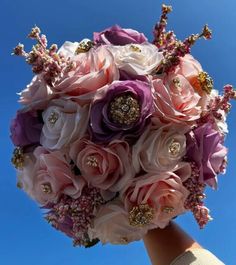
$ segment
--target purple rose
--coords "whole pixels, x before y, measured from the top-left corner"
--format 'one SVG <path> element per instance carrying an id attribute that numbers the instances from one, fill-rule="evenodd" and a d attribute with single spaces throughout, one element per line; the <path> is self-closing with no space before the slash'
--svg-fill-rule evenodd
<path id="1" fill-rule="evenodd" d="M 110 27 L 99 33 L 98 32 L 94 32 L 94 41 L 99 44 L 104 44 L 123 45 L 130 44 L 132 43 L 141 44 L 147 41 L 147 39 L 143 33 L 139 33 L 139 32 L 132 29 L 124 29 L 117 25 Z"/>
<path id="2" fill-rule="evenodd" d="M 10 129 L 12 142 L 17 146 L 24 147 L 31 145 L 34 145 L 39 144 L 41 132 L 43 124 L 43 123 L 38 116 L 37 112 L 33 111 L 22 112 L 18 111 L 16 117 L 12 120 Z"/>
<path id="3" fill-rule="evenodd" d="M 123 70 L 119 70 L 119 77 L 120 75 L 119 81 L 133 80 L 137 80 L 145 82 L 148 82 L 149 80 L 147 76 L 143 75 L 136 75 L 129 73 L 127 73 L 127 72 Z"/>
<path id="4" fill-rule="evenodd" d="M 200 181 L 202 181 L 214 188 L 218 187 L 217 186 L 217 174 L 221 173 L 224 166 L 225 161 L 227 153 L 227 148 L 223 144 L 223 136 L 217 131 L 213 129 L 212 124 L 208 123 L 195 129 L 187 134 L 187 156 L 188 160 L 196 162 L 199 167 L 200 173 Z"/>
<path id="5" fill-rule="evenodd" d="M 121 139 L 122 137 L 129 138 L 137 138 L 143 131 L 149 119 L 148 119 L 154 110 L 153 105 L 153 101 L 150 84 L 138 80 L 134 81 L 126 81 L 115 81 L 108 89 L 106 93 L 102 98 L 97 100 L 92 104 L 90 116 L 90 131 L 93 141 L 100 143 L 108 142 L 114 139 Z"/>

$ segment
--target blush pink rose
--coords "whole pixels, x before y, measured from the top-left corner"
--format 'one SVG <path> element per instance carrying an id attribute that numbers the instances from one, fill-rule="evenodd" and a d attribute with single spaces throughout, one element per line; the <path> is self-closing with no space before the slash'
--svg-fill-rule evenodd
<path id="1" fill-rule="evenodd" d="M 202 66 L 201 65 L 192 55 L 188 54 L 181 58 L 180 59 L 180 64 L 176 67 L 175 72 L 176 75 L 181 75 L 185 77 L 189 82 L 194 89 L 196 93 L 198 93 L 201 97 L 198 104 L 201 108 L 202 110 L 206 110 L 210 100 L 215 96 L 214 93 L 208 94 L 203 90 L 202 89 L 198 80 L 198 77 L 201 72 L 203 72 Z"/>
<path id="2" fill-rule="evenodd" d="M 175 69 L 175 74 L 179 75 L 183 75 L 190 83 L 192 79 L 192 78 L 197 77 L 199 73 L 203 71 L 201 64 L 192 56 L 192 55 L 188 54 L 183 57 L 180 58 L 180 63 Z"/>
<path id="3" fill-rule="evenodd" d="M 26 164 L 22 171 L 18 173 L 18 178 L 21 185 L 26 192 L 34 199 L 42 205 L 46 205 L 46 204 L 51 202 L 56 203 L 58 199 L 61 194 L 66 194 L 74 198 L 78 198 L 80 195 L 83 187 L 85 183 L 82 177 L 76 176 L 72 173 L 70 165 L 63 154 L 58 151 L 50 152 L 45 149 L 41 147 L 35 149 L 34 153 L 26 157 Z"/>
<path id="4" fill-rule="evenodd" d="M 155 174 L 147 174 L 136 179 L 134 181 L 130 187 L 122 194 L 124 200 L 125 208 L 129 212 L 133 206 L 143 204 L 147 204 L 154 209 L 155 213 L 152 223 L 161 228 L 165 227 L 173 217 L 177 216 L 185 212 L 184 203 L 189 193 L 187 189 L 183 186 L 181 177 L 173 172 L 165 172 L 167 173 Z"/>
<path id="5" fill-rule="evenodd" d="M 71 158 L 80 170 L 83 176 L 88 183 L 95 187 L 99 188 L 103 190 L 108 190 L 114 192 L 120 191 L 123 188 L 131 181 L 134 176 L 134 172 L 131 161 L 131 156 L 128 143 L 123 141 L 114 141 L 110 142 L 107 146 L 97 145 L 90 141 L 86 139 L 82 139 L 77 141 L 71 145 L 70 154 Z"/>
<path id="6" fill-rule="evenodd" d="M 116 199 L 116 200 L 106 204 L 101 207 L 93 221 L 93 223 L 88 233 L 91 239 L 98 238 L 103 244 L 107 243 L 116 244 L 127 244 L 133 241 L 141 240 L 148 230 L 155 228 L 155 225 L 151 224 L 141 228 L 137 227 L 131 226 L 129 222 L 129 214 L 124 208 L 124 206 L 120 200 Z"/>
<path id="7" fill-rule="evenodd" d="M 49 99 L 50 100 L 53 96 L 53 92 L 50 87 L 49 84 L 48 86 L 40 75 L 34 77 L 29 85 L 24 90 L 20 92 L 20 98 L 19 102 L 24 105 L 31 105 L 32 108 L 37 109 L 43 109 L 46 105 Z"/>
<path id="8" fill-rule="evenodd" d="M 195 91 L 187 79 L 182 75 L 171 74 L 163 79 L 157 79 L 153 80 L 154 94 L 154 102 L 156 110 L 153 115 L 158 117 L 165 121 L 169 121 L 179 123 L 187 123 L 196 121 L 200 116 L 202 110 L 199 105 L 200 97 Z"/>
<path id="9" fill-rule="evenodd" d="M 57 93 L 62 94 L 66 94 L 67 96 L 76 97 L 83 100 L 84 98 L 92 100 L 94 94 L 98 89 L 119 79 L 119 72 L 115 64 L 113 56 L 109 50 L 105 46 L 101 46 L 95 49 L 93 48 L 88 51 L 89 52 L 79 54 L 73 57 L 72 59 L 76 66 L 69 72 L 62 77 L 55 85 L 52 89 Z"/>

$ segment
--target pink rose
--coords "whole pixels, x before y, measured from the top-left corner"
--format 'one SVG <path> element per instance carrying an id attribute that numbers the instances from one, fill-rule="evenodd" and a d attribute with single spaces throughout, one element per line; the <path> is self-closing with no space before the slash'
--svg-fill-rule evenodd
<path id="1" fill-rule="evenodd" d="M 133 147 L 132 152 L 132 157 L 134 166 L 137 174 L 142 169 L 149 173 L 164 172 L 173 170 L 186 153 L 186 140 L 185 133 L 189 131 L 189 127 L 176 124 L 176 125 L 171 124 L 173 123 L 165 124 L 161 123 L 158 119 L 153 118 L 152 123 L 145 131 L 141 136 L 137 142 Z"/>
<path id="2" fill-rule="evenodd" d="M 199 101 L 198 105 L 201 106 L 202 110 L 205 110 L 210 100 L 216 95 L 212 95 L 207 93 L 202 89 L 201 85 L 198 80 L 199 74 L 204 71 L 203 70 L 201 65 L 192 55 L 188 54 L 181 58 L 180 59 L 180 64 L 176 67 L 175 72 L 176 75 L 181 75 L 185 77 L 189 82 L 194 89 L 196 93 L 197 93 L 202 97 Z"/>
<path id="3" fill-rule="evenodd" d="M 82 107 L 78 104 L 70 100 L 60 99 L 52 100 L 48 108 L 44 111 L 42 115 L 44 123 L 43 127 L 40 141 L 42 145 L 46 148 L 53 149 L 59 149 L 65 147 L 70 143 L 74 141 L 83 137 L 87 129 L 88 120 L 89 116 L 89 108 L 86 104 Z"/>
<path id="4" fill-rule="evenodd" d="M 112 141 L 106 146 L 97 145 L 90 141 L 85 139 L 80 139 L 82 140 L 77 141 L 71 145 L 70 155 L 75 164 L 77 165 L 86 181 L 93 186 L 99 188 L 103 190 L 108 190 L 114 192 L 120 191 L 123 188 L 131 181 L 134 176 L 134 171 L 132 167 L 131 158 L 129 147 L 128 143 L 123 141 Z"/>
<path id="5" fill-rule="evenodd" d="M 179 122 L 181 123 L 192 122 L 196 120 L 200 117 L 201 112 L 201 108 L 199 105 L 200 96 L 196 93 L 194 89 L 186 78 L 182 75 L 169 74 L 166 78 L 162 79 L 157 79 L 153 80 L 154 94 L 154 100 L 156 111 L 154 115 L 166 121 Z"/>
<path id="6" fill-rule="evenodd" d="M 35 149 L 34 153 L 26 157 L 26 164 L 22 171 L 19 174 L 18 178 L 23 188 L 30 196 L 41 204 L 45 205 L 50 202 L 56 203 L 58 199 L 61 194 L 66 194 L 74 198 L 78 198 L 80 195 L 85 182 L 80 176 L 76 176 L 72 173 L 70 165 L 63 154 L 58 151 L 50 152 L 45 149 L 41 147 Z"/>
<path id="7" fill-rule="evenodd" d="M 113 56 L 109 50 L 104 46 L 102 46 L 95 49 L 91 49 L 85 53 L 81 53 L 73 57 L 72 59 L 76 65 L 75 68 L 66 74 L 57 82 L 53 88 L 54 91 L 61 94 L 65 94 L 72 97 L 76 97 L 81 100 L 88 99 L 92 100 L 94 93 L 98 89 L 119 79 L 119 71 L 115 65 Z"/>
<path id="8" fill-rule="evenodd" d="M 133 207 L 137 205 L 147 204 L 154 209 L 155 214 L 151 223 L 156 224 L 157 227 L 163 228 L 167 225 L 172 218 L 185 212 L 184 203 L 188 195 L 188 190 L 183 186 L 181 177 L 175 173 L 171 172 L 162 173 L 160 174 L 147 174 L 136 179 L 134 181 L 132 184 L 122 195 L 125 205 L 125 209 L 128 211 L 132 210 Z"/>
<path id="9" fill-rule="evenodd" d="M 191 82 L 192 78 L 197 77 L 199 73 L 203 71 L 203 70 L 200 64 L 192 55 L 188 54 L 183 57 L 180 58 L 180 64 L 176 67 L 175 72 L 175 74 L 180 75 L 182 75 Z"/>
<path id="10" fill-rule="evenodd" d="M 129 214 L 124 208 L 124 206 L 121 201 L 117 199 L 117 200 L 108 203 L 101 207 L 93 221 L 93 225 L 89 230 L 89 235 L 91 239 L 95 238 L 99 238 L 103 244 L 107 243 L 116 244 L 127 244 L 130 242 L 142 239 L 149 229 L 155 228 L 155 225 L 148 225 L 144 227 L 140 228 L 140 227 L 131 226 L 129 222 Z"/>
<path id="11" fill-rule="evenodd" d="M 31 82 L 27 87 L 27 88 L 20 92 L 20 98 L 19 102 L 22 104 L 26 105 L 30 105 L 35 109 L 43 109 L 46 105 L 47 101 L 52 98 L 53 94 L 53 92 L 51 89 L 40 76 L 39 74 L 38 76 L 34 76 L 34 77 Z"/>

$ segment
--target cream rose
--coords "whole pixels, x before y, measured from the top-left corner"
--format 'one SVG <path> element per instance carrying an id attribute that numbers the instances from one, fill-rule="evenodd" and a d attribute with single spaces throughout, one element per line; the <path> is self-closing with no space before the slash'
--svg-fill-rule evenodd
<path id="1" fill-rule="evenodd" d="M 102 206 L 94 219 L 93 223 L 89 231 L 89 235 L 91 239 L 95 238 L 99 238 L 103 244 L 107 243 L 118 244 L 127 244 L 133 241 L 141 240 L 148 230 L 155 228 L 155 225 L 148 225 L 142 228 L 138 227 L 131 226 L 129 222 L 129 214 L 124 208 L 124 206 L 120 200 L 116 200 Z"/>
<path id="2" fill-rule="evenodd" d="M 134 175 L 134 170 L 132 166 L 131 160 L 131 156 L 129 146 L 127 142 L 121 141 L 112 141 L 106 146 L 97 145 L 90 141 L 86 139 L 82 139 L 72 144 L 70 150 L 70 155 L 75 164 L 77 165 L 86 181 L 93 186 L 107 191 L 117 192 L 119 191 L 131 182 Z"/>
<path id="3" fill-rule="evenodd" d="M 152 119 L 152 123 L 141 136 L 137 142 L 132 149 L 132 158 L 136 173 L 139 173 L 141 169 L 149 173 L 162 172 L 169 171 L 173 170 L 186 153 L 186 140 L 185 133 L 189 131 L 189 127 L 170 124 L 163 124 L 156 118 Z"/>
<path id="4" fill-rule="evenodd" d="M 148 43 L 141 44 L 128 44 L 124 46 L 107 46 L 112 53 L 115 59 L 115 62 L 118 68 L 128 73 L 136 75 L 147 75 L 152 73 L 160 64 L 163 57 L 162 53 L 158 51 L 158 49 L 155 45 Z"/>
<path id="5" fill-rule="evenodd" d="M 82 107 L 75 102 L 70 100 L 60 99 L 56 99 L 51 101 L 51 102 L 47 109 L 42 113 L 44 124 L 42 131 L 40 143 L 46 148 L 53 149 L 59 149 L 66 146 L 73 141 L 82 137 L 86 131 L 88 122 L 89 107 L 86 105 Z"/>
<path id="6" fill-rule="evenodd" d="M 68 162 L 65 157 L 65 155 L 58 151 L 50 152 L 45 149 L 41 147 L 37 147 L 33 154 L 27 155 L 25 159 L 25 166 L 22 171 L 19 171 L 18 178 L 19 182 L 22 187 L 30 196 L 41 204 L 45 205 L 50 202 L 55 203 L 61 194 L 66 194 L 74 198 L 78 198 L 79 197 L 84 186 L 85 182 L 82 177 L 74 175 Z"/>

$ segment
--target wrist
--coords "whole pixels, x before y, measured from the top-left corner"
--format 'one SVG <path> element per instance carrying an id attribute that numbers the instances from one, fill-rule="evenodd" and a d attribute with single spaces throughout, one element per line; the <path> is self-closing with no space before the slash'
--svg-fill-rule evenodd
<path id="1" fill-rule="evenodd" d="M 168 226 L 163 229 L 158 228 L 151 230 L 147 233 L 143 239 L 146 248 L 153 265 L 168 265 L 178 256 L 184 252 L 191 249 L 196 248 L 201 248 L 201 246 L 186 233 L 176 224 L 172 220 Z"/>

